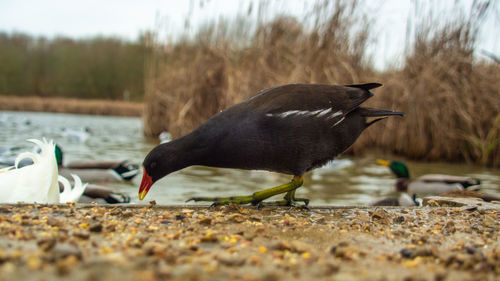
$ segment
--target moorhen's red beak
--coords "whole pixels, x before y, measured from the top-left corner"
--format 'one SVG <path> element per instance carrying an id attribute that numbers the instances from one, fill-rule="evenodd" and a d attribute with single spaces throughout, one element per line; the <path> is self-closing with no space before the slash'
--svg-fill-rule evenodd
<path id="1" fill-rule="evenodd" d="M 141 184 L 139 190 L 138 196 L 140 200 L 143 200 L 146 195 L 151 187 L 153 183 L 152 179 L 147 173 L 145 169 L 143 169 L 143 176 Z"/>

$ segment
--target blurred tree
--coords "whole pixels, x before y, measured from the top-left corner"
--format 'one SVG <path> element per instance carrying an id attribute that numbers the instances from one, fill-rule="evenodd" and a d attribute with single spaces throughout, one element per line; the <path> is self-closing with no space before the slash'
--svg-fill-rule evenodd
<path id="1" fill-rule="evenodd" d="M 144 89 L 144 61 L 151 47 L 147 45 L 146 34 L 141 34 L 136 42 L 127 42 L 117 38 L 100 37 L 78 40 L 60 37 L 50 40 L 42 37 L 36 38 L 23 34 L 12 34 L 0 33 L 0 94 L 7 95 L 30 96 L 54 96 L 103 99 L 121 99 L 142 100 Z"/>

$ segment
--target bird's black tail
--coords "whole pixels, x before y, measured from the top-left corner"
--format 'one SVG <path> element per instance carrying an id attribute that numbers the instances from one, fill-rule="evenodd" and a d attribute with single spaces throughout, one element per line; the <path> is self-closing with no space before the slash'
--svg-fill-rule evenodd
<path id="1" fill-rule="evenodd" d="M 393 111 L 387 110 L 376 109 L 372 108 L 368 108 L 362 107 L 363 108 L 359 108 L 361 115 L 361 116 L 368 117 L 380 117 L 382 118 L 377 118 L 367 123 L 367 127 L 375 123 L 376 122 L 384 119 L 391 116 L 402 116 L 406 115 L 402 112 Z"/>
<path id="2" fill-rule="evenodd" d="M 363 89 L 368 91 L 375 88 L 382 86 L 382 84 L 378 83 L 366 83 L 364 84 L 358 84 L 344 85 L 347 87 L 351 87 Z"/>

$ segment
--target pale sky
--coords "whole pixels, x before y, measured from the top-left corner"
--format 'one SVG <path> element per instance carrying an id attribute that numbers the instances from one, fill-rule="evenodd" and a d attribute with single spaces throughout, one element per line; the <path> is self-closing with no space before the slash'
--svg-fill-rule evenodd
<path id="1" fill-rule="evenodd" d="M 98 35 L 115 36 L 130 40 L 136 39 L 140 31 L 151 30 L 161 31 L 166 36 L 174 37 L 184 31 L 186 17 L 191 19 L 190 31 L 195 30 L 197 25 L 210 20 L 216 20 L 222 17 L 231 18 L 240 13 L 245 13 L 252 2 L 255 10 L 258 6 L 259 0 L 191 0 L 187 1 L 173 0 L 143 0 L 139 1 L 125 0 L 93 0 L 79 1 L 57 0 L 0 0 L 0 32 L 21 32 L 36 36 L 41 35 L 46 37 L 65 36 L 73 38 L 83 38 Z M 376 33 L 369 51 L 377 68 L 382 69 L 391 64 L 397 64 L 405 45 L 408 14 L 415 11 L 411 6 L 422 1 L 402 0 L 367 0 L 364 8 L 375 21 L 375 26 L 372 30 Z M 494 1 L 494 6 L 483 26 L 478 43 L 478 50 L 486 50 L 500 56 L 500 5 Z M 266 1 L 270 12 L 269 17 L 277 13 L 295 15 L 300 21 L 304 16 L 304 12 L 313 5 L 314 1 L 284 0 Z M 430 1 L 434 13 L 444 15 L 455 13 L 460 7 L 453 6 L 456 0 Z M 473 0 L 461 0 L 463 6 L 468 7 Z"/>

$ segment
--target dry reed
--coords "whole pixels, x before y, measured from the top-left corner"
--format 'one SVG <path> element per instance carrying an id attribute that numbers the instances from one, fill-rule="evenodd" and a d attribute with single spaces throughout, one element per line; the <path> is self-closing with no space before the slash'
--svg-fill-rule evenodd
<path id="1" fill-rule="evenodd" d="M 437 160 L 466 160 L 494 166 L 500 166 L 500 153 L 499 128 L 500 104 L 497 90 L 500 86 L 500 65 L 478 63 L 473 60 L 474 35 L 469 21 L 464 20 L 452 22 L 439 29 L 427 29 L 431 25 L 418 27 L 412 50 L 406 56 L 405 66 L 401 69 L 378 73 L 367 64 L 364 57 L 370 30 L 358 2 L 344 1 L 324 1 L 316 5 L 309 18 L 314 24 L 311 28 L 291 17 L 281 16 L 268 23 L 259 23 L 252 34 L 246 26 L 232 26 L 236 30 L 245 30 L 247 35 L 245 42 L 237 41 L 220 30 L 229 28 L 228 24 L 206 28 L 192 40 L 157 46 L 147 75 L 144 117 L 145 135 L 155 135 L 167 129 L 175 137 L 188 133 L 216 112 L 268 87 L 290 83 L 313 83 L 346 84 L 361 82 L 381 82 L 386 86 L 376 90 L 376 96 L 366 103 L 370 106 L 399 110 L 408 114 L 405 119 L 391 118 L 367 130 L 351 149 L 353 153 L 358 154 L 369 148 L 375 147 L 414 159 Z M 242 21 L 234 21 L 231 25 L 246 24 Z"/>
<path id="2" fill-rule="evenodd" d="M 174 137 L 187 133 L 216 112 L 245 98 L 262 89 L 285 83 L 350 83 L 363 80 L 373 72 L 363 64 L 362 57 L 367 37 L 367 27 L 362 18 L 357 18 L 350 16 L 357 12 L 358 7 L 355 1 L 351 4 L 334 3 L 326 1 L 315 7 L 316 23 L 312 31 L 306 31 L 302 24 L 292 17 L 279 17 L 270 23 L 257 25 L 255 33 L 249 35 L 249 44 L 243 47 L 224 33 L 217 33 L 217 26 L 206 28 L 196 36 L 197 40 L 186 40 L 177 44 L 157 47 L 146 82 L 144 126 L 146 135 L 155 135 L 165 130 L 170 131 Z M 354 25 L 364 26 L 355 36 L 350 32 Z M 244 26 L 237 26 L 234 30 L 246 30 Z M 332 14 L 325 15 L 323 11 L 333 11 Z M 243 25 L 248 24 L 242 21 L 237 23 Z"/>
<path id="3" fill-rule="evenodd" d="M 143 108 L 143 104 L 141 103 L 118 101 L 104 100 L 87 100 L 63 98 L 20 97 L 7 96 L 0 96 L 0 110 L 23 111 L 46 112 L 83 114 L 98 115 L 129 116 L 141 116 Z"/>
<path id="4" fill-rule="evenodd" d="M 475 34 L 470 19 L 450 22 L 440 28 L 430 26 L 437 25 L 436 21 L 428 21 L 427 25 L 418 26 L 412 52 L 408 52 L 403 70 L 383 73 L 380 80 L 386 85 L 372 102 L 375 106 L 397 108 L 407 114 L 404 120 L 388 119 L 381 134 L 377 134 L 372 130 L 364 138 L 370 137 L 371 144 L 410 158 L 435 161 L 442 160 L 454 161 L 465 160 L 483 165 L 500 166 L 500 102 L 498 91 L 500 84 L 500 65 L 475 62 L 473 57 Z"/>

